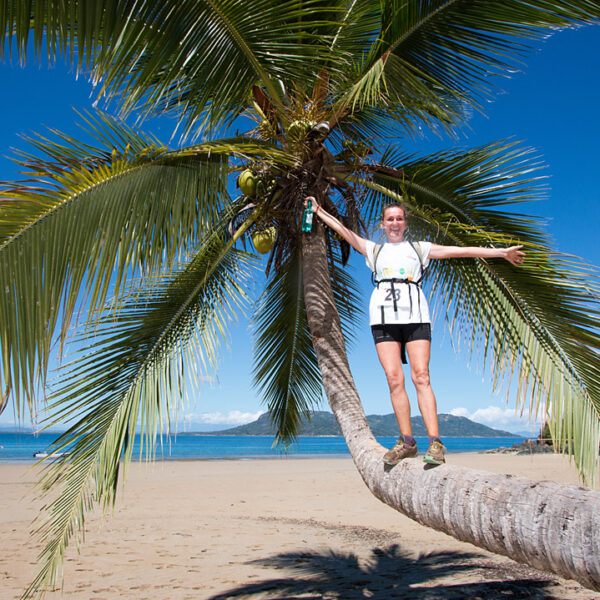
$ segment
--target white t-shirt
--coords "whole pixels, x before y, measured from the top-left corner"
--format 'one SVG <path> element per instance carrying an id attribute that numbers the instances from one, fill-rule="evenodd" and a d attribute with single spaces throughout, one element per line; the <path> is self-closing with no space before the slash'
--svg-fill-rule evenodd
<path id="1" fill-rule="evenodd" d="M 406 283 L 393 283 L 383 281 L 376 286 L 371 295 L 369 310 L 370 325 L 387 324 L 430 323 L 430 316 L 427 300 L 420 286 Z M 417 254 L 408 241 L 396 243 L 385 243 L 381 249 L 377 258 L 377 267 L 376 280 L 389 279 L 407 279 L 415 281 L 420 281 L 422 274 L 421 263 Z M 374 252 L 376 245 L 373 241 L 367 241 L 366 254 L 366 265 L 374 272 Z M 429 264 L 430 242 L 422 241 L 418 243 L 422 252 L 423 263 L 425 267 Z M 396 307 L 393 299 L 394 293 L 396 298 Z"/>

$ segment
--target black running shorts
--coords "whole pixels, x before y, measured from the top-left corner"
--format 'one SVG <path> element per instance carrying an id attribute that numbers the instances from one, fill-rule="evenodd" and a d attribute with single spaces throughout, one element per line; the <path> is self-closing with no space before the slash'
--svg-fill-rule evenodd
<path id="1" fill-rule="evenodd" d="M 402 362 L 406 364 L 406 356 L 405 347 L 406 343 L 417 340 L 426 340 L 431 341 L 431 323 L 409 323 L 405 324 L 396 324 L 374 325 L 371 326 L 373 337 L 375 344 L 389 341 L 401 343 L 401 350 Z"/>
<path id="2" fill-rule="evenodd" d="M 371 326 L 373 337 L 375 344 L 388 341 L 394 341 L 403 344 L 416 340 L 426 340 L 431 341 L 431 327 L 430 323 L 409 323 L 405 324 L 395 324 L 375 325 Z"/>

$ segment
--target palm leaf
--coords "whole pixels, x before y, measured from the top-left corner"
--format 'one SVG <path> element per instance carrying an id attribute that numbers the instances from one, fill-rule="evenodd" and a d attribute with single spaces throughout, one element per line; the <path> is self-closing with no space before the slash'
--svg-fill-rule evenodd
<path id="1" fill-rule="evenodd" d="M 117 294 L 136 272 L 158 272 L 164 262 L 171 262 L 197 243 L 198 231 L 210 227 L 224 202 L 230 170 L 229 160 L 232 155 L 246 161 L 257 156 L 285 161 L 287 156 L 266 143 L 244 138 L 233 138 L 170 151 L 153 138 L 138 133 L 112 118 L 101 114 L 87 116 L 86 131 L 91 141 L 84 144 L 58 132 L 53 140 L 39 136 L 30 140 L 35 152 L 43 158 L 22 151 L 19 158 L 27 180 L 5 185 L 0 194 L 5 198 L 0 203 L 0 262 L 2 266 L 0 310 L 3 325 L 2 346 L 3 388 L 13 388 L 19 413 L 23 389 L 32 412 L 35 403 L 32 395 L 37 374 L 43 384 L 48 365 L 52 338 L 59 320 L 63 340 L 78 303 L 89 302 L 90 314 L 104 303 L 109 293 Z"/>
<path id="2" fill-rule="evenodd" d="M 272 101 L 281 106 L 286 94 L 278 82 L 313 78 L 323 60 L 329 22 L 337 16 L 337 9 L 320 0 L 296 1 L 254 0 L 251 5 L 240 0 L 168 0 L 162 3 L 129 1 L 96 3 L 96 11 L 78 2 L 55 6 L 51 2 L 21 3 L 10 2 L 0 21 L 9 43 L 14 32 L 17 51 L 24 57 L 29 29 L 33 28 L 36 51 L 41 52 L 42 33 L 47 32 L 48 53 L 54 55 L 58 50 L 78 55 L 79 67 L 93 65 L 93 80 L 102 83 L 98 91 L 109 99 L 118 96 L 125 112 L 143 104 L 145 112 L 172 110 L 185 122 L 185 131 L 189 133 L 206 112 L 209 122 L 217 124 L 229 123 L 247 107 L 252 84 L 264 85 Z"/>
<path id="3" fill-rule="evenodd" d="M 310 410 L 320 403 L 322 395 L 321 380 L 304 307 L 302 280 L 302 260 L 299 248 L 294 248 L 282 266 L 269 279 L 265 290 L 257 303 L 252 323 L 255 341 L 254 356 L 254 383 L 261 393 L 276 430 L 276 443 L 286 445 L 295 439 L 301 421 L 310 417 Z M 340 252 L 332 248 L 329 258 L 334 296 L 346 338 L 352 340 L 356 321 L 359 292 L 357 285 L 348 271 L 342 268 Z"/>
<path id="4" fill-rule="evenodd" d="M 276 429 L 276 443 L 292 441 L 302 419 L 308 417 L 310 408 L 318 404 L 322 396 L 319 371 L 308 327 L 302 294 L 302 271 L 300 250 L 296 249 L 282 266 L 270 277 L 264 292 L 258 301 L 252 322 L 255 340 L 254 347 L 254 384 L 259 389 Z"/>
<path id="5" fill-rule="evenodd" d="M 31 141 L 48 156 L 44 160 L 22 154 L 22 162 L 31 177 L 29 181 L 6 185 L 3 191 L 0 226 L 3 295 L 0 309 L 3 325 L 3 372 L 8 384 L 13 384 L 18 395 L 20 381 L 26 389 L 33 389 L 33 379 L 38 367 L 42 375 L 47 369 L 51 340 L 58 319 L 62 316 L 64 335 L 82 290 L 87 289 L 92 308 L 102 303 L 111 285 L 111 277 L 116 266 L 116 288 L 120 287 L 132 267 L 154 270 L 166 256 L 171 259 L 185 248 L 195 231 L 200 213 L 195 199 L 208 192 L 207 206 L 216 205 L 220 200 L 227 174 L 227 161 L 218 155 L 178 159 L 150 140 L 137 139 L 132 132 L 121 130 L 132 146 L 145 145 L 144 154 L 132 155 L 127 146 L 120 145 L 88 156 L 89 147 L 63 146 L 40 137 Z"/>
<path id="6" fill-rule="evenodd" d="M 321 2 L 299 3 L 295 0 L 278 1 L 260 0 L 249 5 L 238 0 L 166 2 L 159 10 L 152 8 L 151 22 L 159 24 L 160 36 L 150 29 L 143 17 L 138 27 L 128 29 L 121 45 L 111 54 L 109 67 L 101 73 L 113 93 L 121 96 L 126 111 L 142 103 L 146 111 L 173 110 L 185 118 L 185 131 L 189 133 L 205 112 L 210 123 L 229 123 L 247 107 L 251 86 L 256 83 L 265 87 L 272 101 L 281 106 L 285 100 L 285 94 L 278 82 L 305 79 L 321 61 L 322 42 L 317 32 L 308 33 L 306 22 L 312 10 L 319 9 Z M 319 21 L 310 21 L 310 30 L 319 29 Z"/>
<path id="7" fill-rule="evenodd" d="M 370 0 L 333 0 L 331 4 L 339 8 L 337 22 L 332 23 L 332 41 L 330 45 L 331 51 L 341 47 L 345 55 L 358 55 L 368 51 L 372 44 L 372 37 L 374 32 L 378 31 L 380 23 L 380 15 L 381 5 Z"/>
<path id="8" fill-rule="evenodd" d="M 41 0 L 5 0 L 0 11 L 0 26 L 4 34 L 4 43 L 0 48 L 0 56 L 11 55 L 14 47 L 23 64 L 26 59 L 30 36 L 33 36 L 35 55 L 40 55 L 45 45 L 49 59 L 54 60 L 58 51 L 69 55 L 71 62 L 77 60 L 78 67 L 89 66 L 95 56 L 101 49 L 99 42 L 101 32 L 115 29 L 118 23 L 122 25 L 127 13 L 115 9 L 114 2 L 99 0 L 95 3 L 97 10 L 84 10 L 84 2 L 57 3 Z"/>
<path id="9" fill-rule="evenodd" d="M 369 50 L 362 53 L 363 58 L 339 87 L 341 92 L 333 113 L 343 115 L 376 103 L 383 106 L 404 107 L 395 113 L 414 128 L 420 121 L 435 129 L 438 124 L 447 130 L 452 122 L 464 122 L 466 105 L 477 107 L 495 91 L 493 76 L 510 74 L 520 67 L 520 61 L 530 50 L 529 41 L 542 38 L 555 29 L 598 21 L 600 9 L 597 3 L 588 0 L 549 2 L 545 0 L 526 2 L 521 0 L 474 2 L 469 0 L 410 2 L 396 0 L 385 3 L 377 29 L 379 35 L 369 34 Z"/>
<path id="10" fill-rule="evenodd" d="M 226 337 L 227 327 L 247 300 L 244 283 L 249 276 L 248 267 L 254 262 L 245 253 L 232 249 L 235 239 L 224 242 L 222 236 L 228 219 L 224 219 L 219 231 L 209 234 L 186 267 L 145 282 L 141 288 L 134 287 L 126 301 L 116 307 L 108 306 L 106 312 L 98 318 L 96 328 L 81 335 L 77 342 L 91 341 L 70 364 L 62 369 L 60 381 L 51 398 L 48 423 L 77 421 L 53 443 L 54 451 L 69 449 L 68 460 L 48 466 L 40 484 L 43 494 L 58 488 L 57 496 L 46 507 L 47 516 L 38 529 L 46 545 L 40 557 L 42 568 L 27 592 L 39 590 L 54 580 L 65 549 L 77 528 L 83 525 L 85 511 L 92 505 L 92 496 L 106 507 L 114 502 L 122 459 L 127 464 L 131 458 L 137 427 L 141 437 L 140 453 L 153 457 L 156 449 L 157 434 L 170 433 L 169 418 L 185 394 L 187 383 L 197 384 L 202 373 L 213 374 L 217 366 L 220 342 Z"/>
<path id="11" fill-rule="evenodd" d="M 446 152 L 420 159 L 389 155 L 387 163 L 371 167 L 373 178 L 362 182 L 373 191 L 366 201 L 371 215 L 378 214 L 386 199 L 403 200 L 412 214 L 410 228 L 416 235 L 441 244 L 464 246 L 505 246 L 521 243 L 527 248 L 526 265 L 518 269 L 503 261 L 456 259 L 449 261 L 433 261 L 431 287 L 439 302 L 446 307 L 446 319 L 457 340 L 463 340 L 472 355 L 477 350 L 483 357 L 483 365 L 490 364 L 494 386 L 509 384 L 514 374 L 517 378 L 517 406 L 536 415 L 540 410 L 550 419 L 557 447 L 572 449 L 580 474 L 593 481 L 597 467 L 600 426 L 600 369 L 598 365 L 600 300 L 599 272 L 570 257 L 553 252 L 537 220 L 527 215 L 500 210 L 513 203 L 521 203 L 539 194 L 539 178 L 532 174 L 539 166 L 536 160 L 527 160 L 527 152 L 510 145 L 495 144 L 462 154 Z"/>

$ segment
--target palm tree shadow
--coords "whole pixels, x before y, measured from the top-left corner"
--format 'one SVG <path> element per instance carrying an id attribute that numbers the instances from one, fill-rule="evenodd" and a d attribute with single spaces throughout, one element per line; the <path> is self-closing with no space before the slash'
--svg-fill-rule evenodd
<path id="1" fill-rule="evenodd" d="M 293 571 L 296 576 L 268 579 L 243 585 L 211 597 L 207 600 L 229 600 L 242 597 L 284 600 L 322 600 L 331 599 L 356 600 L 360 599 L 385 600 L 400 599 L 439 600 L 460 599 L 465 600 L 550 599 L 555 598 L 547 588 L 554 583 L 548 579 L 524 578 L 512 579 L 497 568 L 480 562 L 484 557 L 478 554 L 455 552 L 438 552 L 414 558 L 402 553 L 397 544 L 384 549 L 376 548 L 371 551 L 371 558 L 361 562 L 356 554 L 331 551 L 322 553 L 312 552 L 284 553 L 248 563 L 269 568 L 286 569 Z M 473 583 L 449 583 L 447 579 L 475 569 L 481 573 L 480 581 Z M 440 577 L 447 580 L 435 583 Z"/>

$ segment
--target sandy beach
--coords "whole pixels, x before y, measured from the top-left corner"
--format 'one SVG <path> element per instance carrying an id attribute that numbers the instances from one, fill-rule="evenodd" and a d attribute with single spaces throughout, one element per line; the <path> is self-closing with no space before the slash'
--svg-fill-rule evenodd
<path id="1" fill-rule="evenodd" d="M 86 523 L 86 539 L 79 552 L 71 545 L 65 563 L 63 589 L 49 592 L 45 598 L 91 599 L 208 600 L 241 598 L 316 599 L 400 598 L 404 599 L 505 598 L 584 599 L 600 598 L 600 594 L 484 551 L 417 524 L 377 501 L 363 484 L 350 459 L 281 459 L 140 463 L 132 464 L 112 517 L 105 519 L 101 513 L 92 513 Z M 0 600 L 16 600 L 33 577 L 40 545 L 28 535 L 39 501 L 27 494 L 35 478 L 26 465 L 1 465 L 0 470 L 1 508 Z M 451 454 L 450 462 L 481 469 L 578 484 L 577 474 L 566 458 L 552 455 Z"/>

